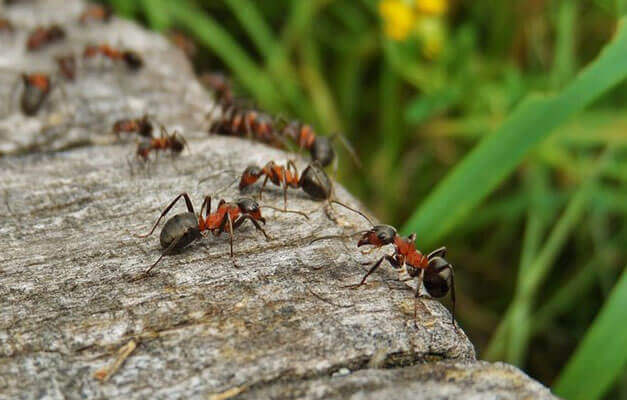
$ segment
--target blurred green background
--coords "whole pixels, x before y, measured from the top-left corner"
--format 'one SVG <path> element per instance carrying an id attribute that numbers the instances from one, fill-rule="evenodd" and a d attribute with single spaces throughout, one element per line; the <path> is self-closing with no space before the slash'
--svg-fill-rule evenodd
<path id="1" fill-rule="evenodd" d="M 627 259 L 627 85 L 627 26 L 621 29 L 620 16 L 627 12 L 627 0 L 272 0 L 137 0 L 110 0 L 116 12 L 167 34 L 175 29 L 192 39 L 197 50 L 191 57 L 198 72 L 219 70 L 232 76 L 237 95 L 250 98 L 263 109 L 309 122 L 322 134 L 340 131 L 353 143 L 364 165 L 358 169 L 345 152 L 340 154 L 339 179 L 383 221 L 418 235 L 417 245 L 425 252 L 446 244 L 456 271 L 459 321 L 473 341 L 481 358 L 506 361 L 519 366 L 566 398 L 627 398 L 627 275 L 623 272 Z"/>

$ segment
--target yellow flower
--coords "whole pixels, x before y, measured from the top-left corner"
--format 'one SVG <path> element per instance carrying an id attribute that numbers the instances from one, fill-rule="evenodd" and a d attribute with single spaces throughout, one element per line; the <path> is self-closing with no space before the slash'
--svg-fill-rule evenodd
<path id="1" fill-rule="evenodd" d="M 441 18 L 433 17 L 420 17 L 416 24 L 416 32 L 422 43 L 422 51 L 424 56 L 430 59 L 433 59 L 438 57 L 442 50 L 446 39 L 446 26 L 444 22 Z"/>
<path id="2" fill-rule="evenodd" d="M 399 0 L 382 0 L 379 4 L 379 12 L 384 21 L 384 31 L 387 36 L 395 40 L 403 40 L 408 36 L 415 24 L 416 18 L 416 14 L 411 6 Z"/>
<path id="3" fill-rule="evenodd" d="M 415 0 L 416 9 L 418 13 L 436 16 L 440 16 L 446 13 L 448 8 L 448 4 L 447 0 Z"/>

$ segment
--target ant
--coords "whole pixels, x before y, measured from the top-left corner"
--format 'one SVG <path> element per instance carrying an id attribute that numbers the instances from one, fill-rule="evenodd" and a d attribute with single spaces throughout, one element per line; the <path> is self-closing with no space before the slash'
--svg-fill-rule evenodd
<path id="1" fill-rule="evenodd" d="M 3 33 L 10 33 L 14 32 L 14 28 L 12 24 L 8 19 L 4 18 L 0 18 L 0 32 Z"/>
<path id="2" fill-rule="evenodd" d="M 84 12 L 80 15 L 79 20 L 79 24 L 86 24 L 91 21 L 104 22 L 109 22 L 112 15 L 112 11 L 111 7 L 107 5 L 97 4 L 89 4 Z"/>
<path id="3" fill-rule="evenodd" d="M 370 229 L 364 232 L 357 244 L 358 247 L 369 245 L 379 248 L 389 244 L 394 244 L 394 253 L 385 255 L 375 262 L 358 284 L 347 286 L 354 289 L 364 285 L 367 279 L 385 260 L 395 269 L 401 269 L 404 265 L 410 278 L 418 278 L 415 294 L 414 315 L 414 321 L 416 321 L 417 300 L 420 296 L 420 289 L 423 283 L 428 294 L 434 298 L 443 298 L 450 290 L 452 306 L 452 323 L 455 324 L 455 296 L 454 273 L 452 264 L 445 259 L 447 251 L 445 247 L 438 248 L 425 256 L 415 248 L 416 235 L 412 233 L 409 237 L 400 237 L 395 228 L 389 225 L 375 225 Z M 325 236 L 314 239 L 311 243 L 320 240 L 335 238 L 339 236 Z M 369 218 L 362 215 L 372 224 Z"/>
<path id="4" fill-rule="evenodd" d="M 141 136 L 147 138 L 152 138 L 153 125 L 152 125 L 147 114 L 145 114 L 142 118 L 128 119 L 122 119 L 115 122 L 113 126 L 113 132 L 118 136 L 122 133 L 136 133 Z"/>
<path id="5" fill-rule="evenodd" d="M 265 225 L 266 221 L 261 214 L 261 206 L 253 199 L 246 197 L 242 197 L 232 202 L 220 201 L 215 212 L 211 213 L 211 196 L 206 196 L 202 204 L 199 214 L 195 214 L 193 205 L 187 193 L 181 193 L 165 208 L 148 234 L 144 235 L 137 235 L 137 237 L 144 238 L 150 236 L 154 231 L 159 223 L 182 197 L 187 205 L 187 212 L 178 214 L 167 220 L 161 231 L 160 242 L 163 252 L 159 259 L 146 270 L 145 275 L 159 263 L 164 256 L 175 251 L 179 251 L 191 243 L 203 237 L 203 232 L 208 231 L 217 236 L 226 231 L 230 236 L 230 257 L 234 258 L 233 245 L 233 232 L 246 221 L 250 220 L 257 230 L 262 232 L 267 241 L 272 239 L 261 226 L 260 222 Z M 270 208 L 275 207 L 263 206 Z"/>
<path id="6" fill-rule="evenodd" d="M 219 134 L 237 136 L 248 136 L 254 138 L 259 141 L 279 148 L 283 147 L 280 138 L 275 130 L 273 118 L 267 114 L 250 109 L 241 108 L 231 104 L 224 112 L 221 119 L 215 127 L 210 129 L 210 132 L 215 132 Z"/>
<path id="7" fill-rule="evenodd" d="M 218 72 L 210 73 L 205 72 L 199 78 L 200 82 L 209 89 L 214 92 L 217 102 L 227 108 L 233 104 L 233 95 L 230 80 L 223 74 Z"/>
<path id="8" fill-rule="evenodd" d="M 172 154 L 180 154 L 183 150 L 187 143 L 182 135 L 176 131 L 171 134 L 168 133 L 165 127 L 161 126 L 161 137 L 142 141 L 138 145 L 136 153 L 138 157 L 142 157 L 143 161 L 147 161 L 150 152 L 154 150 L 155 152 L 160 151 L 164 151 L 169 149 Z"/>
<path id="9" fill-rule="evenodd" d="M 332 188 L 330 179 L 323 170 L 314 164 L 308 165 L 300 176 L 294 162 L 290 159 L 285 166 L 278 165 L 273 161 L 268 162 L 263 168 L 253 165 L 247 167 L 241 176 L 239 184 L 240 192 L 256 182 L 262 175 L 266 175 L 264 181 L 259 191 L 258 195 L 260 200 L 268 180 L 277 186 L 283 186 L 284 202 L 284 208 L 287 209 L 287 191 L 288 187 L 297 189 L 301 188 L 314 199 L 320 200 L 327 199 L 331 196 Z"/>
<path id="10" fill-rule="evenodd" d="M 315 200 L 326 200 L 329 205 L 337 204 L 366 218 L 366 216 L 359 211 L 349 206 L 334 199 L 333 185 L 331 180 L 318 162 L 310 163 L 299 176 L 297 168 L 293 161 L 289 160 L 285 167 L 277 164 L 273 161 L 268 162 L 263 168 L 253 165 L 247 167 L 242 174 L 239 183 L 239 189 L 242 191 L 259 180 L 262 175 L 266 175 L 258 194 L 260 201 L 262 193 L 268 181 L 272 182 L 275 186 L 283 186 L 284 210 L 287 211 L 287 191 L 288 187 L 297 189 L 300 188 Z M 330 215 L 329 219 L 334 219 Z"/>
<path id="11" fill-rule="evenodd" d="M 337 137 L 349 153 L 357 166 L 362 166 L 353 148 L 343 136 L 338 133 L 332 135 L 328 137 L 317 135 L 313 128 L 309 124 L 305 124 L 299 121 L 292 121 L 284 125 L 281 131 L 282 135 L 289 138 L 301 149 L 305 149 L 309 151 L 312 160 L 317 161 L 324 167 L 329 166 L 335 159 L 335 152 L 332 145 L 332 140 Z"/>
<path id="12" fill-rule="evenodd" d="M 21 75 L 24 86 L 24 89 L 20 101 L 21 109 L 24 114 L 28 116 L 35 116 L 39 110 L 51 91 L 52 86 L 49 75 L 40 73 L 34 73 L 32 74 L 23 74 Z"/>
<path id="13" fill-rule="evenodd" d="M 87 45 L 84 50 L 83 55 L 85 59 L 93 58 L 98 55 L 108 58 L 113 61 L 123 61 L 130 70 L 139 70 L 143 65 L 143 60 L 139 54 L 130 50 L 120 51 L 111 47 L 107 44 L 101 44 L 99 45 Z"/>
<path id="14" fill-rule="evenodd" d="M 58 25 L 52 25 L 48 27 L 37 27 L 29 36 L 27 40 L 27 47 L 28 51 L 34 51 L 39 50 L 44 47 L 48 45 L 61 40 L 65 38 L 66 34 L 64 30 Z"/>
<path id="15" fill-rule="evenodd" d="M 76 76 L 76 70 L 77 68 L 75 55 L 71 54 L 67 54 L 69 55 L 59 56 L 55 59 L 59 68 L 59 71 L 62 76 L 71 81 L 74 81 Z"/>

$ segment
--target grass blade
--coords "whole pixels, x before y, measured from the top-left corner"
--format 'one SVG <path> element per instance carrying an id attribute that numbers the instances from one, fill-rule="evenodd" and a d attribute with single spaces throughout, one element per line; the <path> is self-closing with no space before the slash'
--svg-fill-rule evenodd
<path id="1" fill-rule="evenodd" d="M 171 17 L 187 28 L 200 42 L 213 50 L 230 68 L 244 87 L 248 90 L 267 108 L 277 111 L 282 109 L 282 102 L 272 82 L 254 62 L 232 36 L 214 20 L 188 2 L 182 2 L 170 6 Z"/>
<path id="2" fill-rule="evenodd" d="M 627 310 L 627 271 L 624 271 L 619 281 L 615 286 L 597 318 L 558 379 L 554 387 L 556 394 L 572 400 L 583 399 L 589 400 L 601 398 L 610 387 L 617 377 L 624 373 L 624 369 L 627 364 L 627 335 L 624 334 L 625 310 Z"/>
<path id="3" fill-rule="evenodd" d="M 613 41 L 607 45 L 596 60 L 586 68 L 559 94 L 546 97 L 534 96 L 524 100 L 497 131 L 482 140 L 437 187 L 415 212 L 403 229 L 403 233 L 416 232 L 424 248 L 432 247 L 454 228 L 514 170 L 528 153 L 532 149 L 548 136 L 550 132 L 574 114 L 582 110 L 608 90 L 624 80 L 627 76 L 627 26 L 623 17 L 618 31 Z"/>

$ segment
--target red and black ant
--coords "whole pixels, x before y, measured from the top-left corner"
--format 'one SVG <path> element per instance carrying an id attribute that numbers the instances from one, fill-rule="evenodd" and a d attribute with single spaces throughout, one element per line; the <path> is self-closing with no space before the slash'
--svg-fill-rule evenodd
<path id="1" fill-rule="evenodd" d="M 64 39 L 66 35 L 64 30 L 58 25 L 52 25 L 48 27 L 37 27 L 29 36 L 27 40 L 27 47 L 28 51 L 34 51 L 39 50 L 44 47 L 58 41 Z"/>
<path id="2" fill-rule="evenodd" d="M 268 181 L 272 182 L 274 185 L 283 187 L 284 206 L 283 210 L 287 212 L 287 191 L 288 187 L 297 189 L 300 188 L 315 200 L 326 200 L 330 206 L 337 204 L 349 210 L 359 214 L 367 218 L 363 213 L 335 199 L 332 181 L 318 162 L 313 162 L 306 167 L 300 176 L 294 162 L 290 160 L 285 167 L 277 164 L 273 161 L 268 162 L 263 168 L 253 165 L 247 167 L 242 174 L 239 180 L 239 189 L 242 191 L 259 180 L 262 176 L 266 176 L 258 194 L 260 201 L 262 193 Z M 201 180 L 200 183 L 209 178 L 208 177 Z M 335 219 L 327 214 L 328 218 Z"/>
<path id="3" fill-rule="evenodd" d="M 159 223 L 182 197 L 187 205 L 187 212 L 178 214 L 168 219 L 161 231 L 160 242 L 163 252 L 159 259 L 146 270 L 145 275 L 159 263 L 164 256 L 175 251 L 179 251 L 194 241 L 203 237 L 203 232 L 208 231 L 217 236 L 224 232 L 229 233 L 230 247 L 230 257 L 234 258 L 233 245 L 233 232 L 246 221 L 250 220 L 257 230 L 262 232 L 267 240 L 272 239 L 261 226 L 260 222 L 265 225 L 266 221 L 261 214 L 261 207 L 277 209 L 269 206 L 261 206 L 253 199 L 246 197 L 242 197 L 232 202 L 220 201 L 215 212 L 211 213 L 211 196 L 206 196 L 202 204 L 199 214 L 196 215 L 188 193 L 181 193 L 166 207 L 148 234 L 136 236 L 143 238 L 150 236 L 154 231 Z"/>
<path id="4" fill-rule="evenodd" d="M 77 67 L 76 62 L 76 58 L 72 53 L 67 55 L 59 56 L 55 58 L 57 64 L 59 69 L 60 74 L 67 79 L 71 81 L 75 81 Z"/>
<path id="5" fill-rule="evenodd" d="M 84 12 L 80 15 L 79 19 L 79 23 L 85 24 L 91 21 L 100 22 L 108 22 L 112 15 L 112 10 L 110 6 L 101 4 L 89 4 Z"/>
<path id="6" fill-rule="evenodd" d="M 136 155 L 145 161 L 147 161 L 151 150 L 156 152 L 169 150 L 174 155 L 180 154 L 187 145 L 187 143 L 182 135 L 176 131 L 171 134 L 161 125 L 161 137 L 144 140 L 138 144 Z"/>
<path id="7" fill-rule="evenodd" d="M 215 99 L 220 105 L 226 108 L 233 105 L 233 99 L 234 99 L 230 81 L 224 74 L 217 72 L 210 73 L 206 72 L 199 76 L 200 82 L 214 93 Z"/>
<path id="8" fill-rule="evenodd" d="M 254 110 L 236 106 L 232 104 L 223 111 L 221 119 L 210 129 L 210 133 L 214 133 L 233 136 L 247 136 L 252 139 L 280 148 L 284 147 L 282 141 L 274 127 L 274 121 L 272 117 L 267 114 Z"/>
<path id="9" fill-rule="evenodd" d="M 24 87 L 24 89 L 20 99 L 20 105 L 23 113 L 28 116 L 35 116 L 39 110 L 51 91 L 52 86 L 49 75 L 40 73 L 33 73 L 31 74 L 22 74 L 21 76 Z"/>
<path id="10" fill-rule="evenodd" d="M 337 137 L 351 156 L 356 165 L 360 166 L 361 164 L 353 148 L 341 134 L 337 133 L 330 136 L 324 136 L 318 135 L 310 125 L 297 121 L 292 121 L 282 126 L 284 127 L 280 130 L 282 135 L 291 139 L 299 148 L 309 151 L 312 160 L 317 161 L 325 168 L 335 161 L 335 152 L 332 145 L 332 140 Z"/>
<path id="11" fill-rule="evenodd" d="M 145 138 L 152 138 L 153 126 L 149 119 L 147 114 L 141 118 L 129 119 L 122 119 L 115 122 L 113 126 L 113 132 L 118 136 L 122 133 L 135 133 Z"/>
<path id="12" fill-rule="evenodd" d="M 285 166 L 278 165 L 273 161 L 268 162 L 263 168 L 253 165 L 247 167 L 242 174 L 239 183 L 239 189 L 244 190 L 251 185 L 257 182 L 261 176 L 266 176 L 258 193 L 260 200 L 264 189 L 268 181 L 279 187 L 283 185 L 284 203 L 285 210 L 287 207 L 287 191 L 288 187 L 297 189 L 301 188 L 314 199 L 320 200 L 329 199 L 332 193 L 332 184 L 328 176 L 323 169 L 314 163 L 307 166 L 299 177 L 298 169 L 291 159 Z"/>
<path id="13" fill-rule="evenodd" d="M 374 263 L 358 284 L 350 285 L 351 288 L 357 288 L 365 284 L 367 278 L 381 265 L 383 261 L 387 261 L 394 269 L 401 269 L 404 265 L 410 278 L 417 278 L 417 284 L 415 294 L 414 321 L 416 321 L 417 300 L 420 296 L 420 289 L 423 284 L 428 294 L 434 298 L 443 298 L 450 290 L 452 307 L 452 321 L 455 325 L 455 296 L 454 273 L 452 264 L 445 259 L 447 249 L 442 247 L 433 251 L 425 256 L 415 247 L 415 233 L 406 238 L 399 235 L 394 227 L 387 225 L 376 225 L 363 234 L 357 244 L 358 247 L 369 245 L 379 248 L 389 244 L 394 244 L 394 253 L 382 257 Z M 314 239 L 312 243 L 319 240 L 342 237 L 344 236 L 326 236 Z"/>
<path id="14" fill-rule="evenodd" d="M 83 59 L 89 59 L 100 55 L 115 62 L 120 61 L 124 62 L 129 69 L 134 70 L 140 69 L 143 65 L 143 60 L 139 54 L 130 50 L 121 51 L 113 48 L 107 44 L 102 44 L 98 45 L 87 45 L 83 52 Z"/>
<path id="15" fill-rule="evenodd" d="M 14 32 L 14 28 L 12 24 L 8 19 L 4 18 L 0 18 L 0 32 L 3 33 L 10 33 Z"/>

